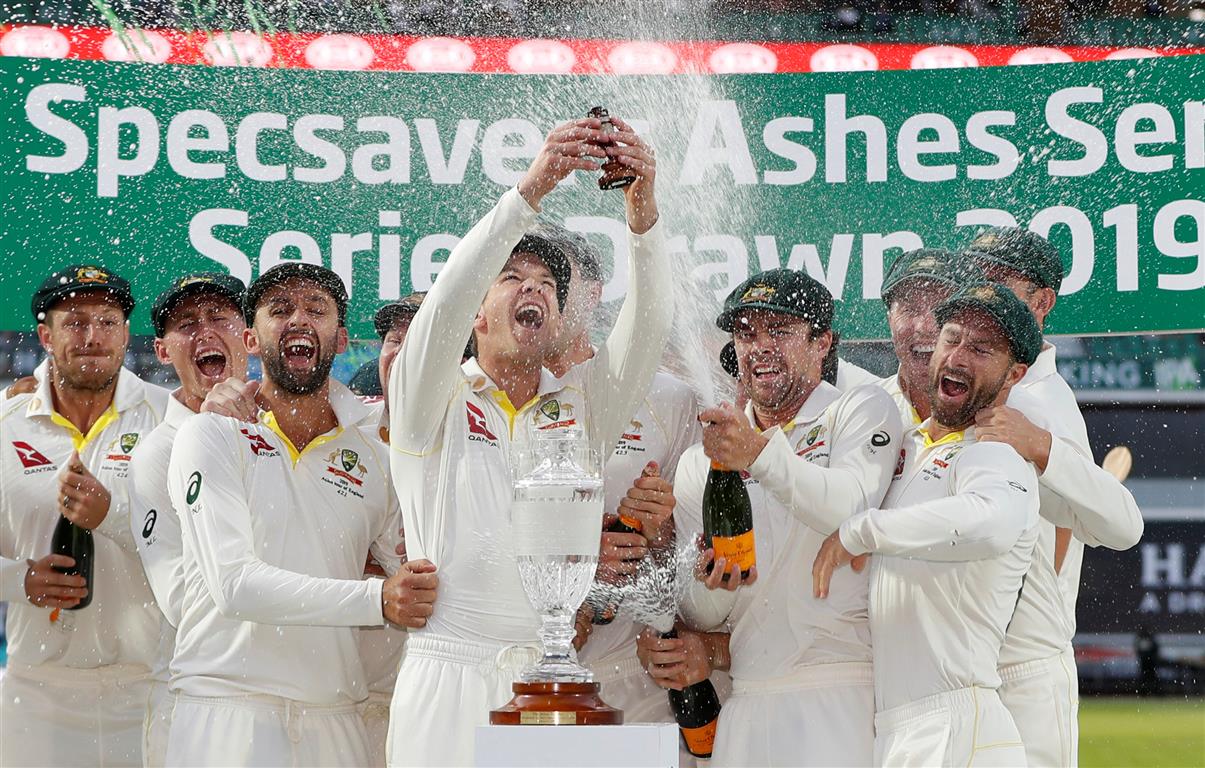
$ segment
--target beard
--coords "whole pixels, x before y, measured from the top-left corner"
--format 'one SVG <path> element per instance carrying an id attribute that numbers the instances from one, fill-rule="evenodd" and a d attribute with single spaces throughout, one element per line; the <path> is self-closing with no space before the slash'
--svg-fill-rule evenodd
<path id="1" fill-rule="evenodd" d="M 60 386 L 67 390 L 86 392 L 99 392 L 108 389 L 117 378 L 121 367 L 121 358 L 114 360 L 107 360 L 103 363 L 72 361 L 60 364 L 55 360 L 54 373 Z"/>
<path id="2" fill-rule="evenodd" d="M 278 346 L 268 347 L 262 350 L 261 359 L 266 377 L 284 391 L 293 395 L 307 395 L 319 390 L 328 378 L 335 358 L 334 345 L 323 344 L 319 342 L 316 350 L 314 367 L 306 371 L 296 371 L 285 365 L 282 352 Z"/>
<path id="3" fill-rule="evenodd" d="M 961 405 L 952 404 L 940 399 L 939 389 L 942 376 L 948 372 L 957 373 L 969 379 L 969 374 L 963 370 L 946 368 L 937 371 L 930 381 L 928 391 L 932 415 L 935 421 L 943 426 L 951 428 L 961 428 L 974 422 L 975 416 L 979 411 L 993 403 L 999 394 L 1008 375 L 1007 370 L 996 382 L 988 383 L 974 382 Z"/>

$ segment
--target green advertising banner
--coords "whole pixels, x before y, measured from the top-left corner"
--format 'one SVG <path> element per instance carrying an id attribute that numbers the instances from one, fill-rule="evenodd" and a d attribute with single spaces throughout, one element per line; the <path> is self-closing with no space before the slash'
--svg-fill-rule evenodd
<path id="1" fill-rule="evenodd" d="M 71 261 L 96 260 L 131 279 L 139 298 L 133 329 L 147 333 L 149 301 L 175 277 L 192 270 L 225 269 L 246 281 L 281 260 L 300 259 L 329 265 L 350 285 L 352 335 L 371 337 L 370 314 L 381 302 L 430 286 L 456 240 L 520 176 L 551 127 L 600 103 L 638 127 L 658 148 L 658 195 L 674 251 L 677 306 L 705 323 L 724 294 L 753 271 L 782 265 L 809 270 L 839 298 L 838 327 L 848 339 L 885 337 L 887 328 L 878 292 L 884 268 L 904 248 L 963 245 L 981 225 L 1018 223 L 1050 237 L 1063 254 L 1068 273 L 1047 332 L 1088 334 L 1176 331 L 1205 328 L 1205 56 L 1108 62 L 930 71 L 703 77 L 441 75 L 172 66 L 0 58 L 3 221 L 0 231 L 0 330 L 30 330 L 29 295 L 45 274 Z M 625 293 L 626 269 L 622 192 L 599 192 L 594 179 L 579 174 L 547 201 L 546 215 L 588 235 L 612 267 L 604 298 L 611 302 Z"/>

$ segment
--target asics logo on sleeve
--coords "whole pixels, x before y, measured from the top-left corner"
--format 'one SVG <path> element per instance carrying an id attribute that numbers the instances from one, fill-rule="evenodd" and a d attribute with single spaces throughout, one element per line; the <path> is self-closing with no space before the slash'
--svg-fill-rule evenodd
<path id="1" fill-rule="evenodd" d="M 491 442 L 496 444 L 497 436 L 488 429 L 485 414 L 481 409 L 472 403 L 466 403 L 469 438 L 471 440 L 482 440 Z"/>

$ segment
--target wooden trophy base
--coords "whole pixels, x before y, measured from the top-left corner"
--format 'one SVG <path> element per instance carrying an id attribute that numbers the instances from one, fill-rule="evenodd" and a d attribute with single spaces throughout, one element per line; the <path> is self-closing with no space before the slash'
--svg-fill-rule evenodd
<path id="1" fill-rule="evenodd" d="M 607 705 L 599 696 L 600 685 L 594 682 L 586 683 L 567 683 L 547 682 L 529 683 L 515 682 L 512 687 L 515 696 L 509 703 L 499 709 L 490 712 L 490 725 L 619 725 L 623 723 L 623 712 Z"/>

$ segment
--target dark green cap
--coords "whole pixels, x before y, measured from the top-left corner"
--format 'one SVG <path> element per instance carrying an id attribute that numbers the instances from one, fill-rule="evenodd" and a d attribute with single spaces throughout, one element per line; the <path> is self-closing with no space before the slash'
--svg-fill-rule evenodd
<path id="1" fill-rule="evenodd" d="M 374 329 L 382 341 L 400 317 L 412 317 L 416 314 L 426 295 L 426 292 L 415 292 L 397 301 L 386 304 L 380 307 L 374 315 Z"/>
<path id="2" fill-rule="evenodd" d="M 563 310 L 568 295 L 572 272 L 569 256 L 590 251 L 590 247 L 584 237 L 549 221 L 539 220 L 535 226 L 528 230 L 512 250 L 512 254 L 519 253 L 532 253 L 543 261 L 551 273 L 555 281 L 558 310 Z"/>
<path id="3" fill-rule="evenodd" d="M 151 308 L 151 321 L 156 337 L 162 338 L 165 333 L 168 315 L 181 301 L 190 296 L 203 293 L 210 293 L 229 299 L 241 312 L 245 287 L 241 280 L 226 273 L 212 272 L 202 272 L 188 275 L 175 280 L 168 289 L 159 294 Z"/>
<path id="4" fill-rule="evenodd" d="M 894 261 L 884 277 L 881 289 L 881 295 L 885 304 L 890 304 L 892 294 L 901 283 L 910 280 L 924 280 L 948 286 L 956 289 L 974 280 L 982 279 L 982 275 L 971 259 L 949 250 L 937 248 L 922 248 L 905 252 Z"/>
<path id="5" fill-rule="evenodd" d="M 31 310 L 36 322 L 43 322 L 47 311 L 60 300 L 84 292 L 105 292 L 119 304 L 126 318 L 130 316 L 135 304 L 128 281 L 102 266 L 93 263 L 69 265 L 56 271 L 44 280 L 32 297 Z"/>
<path id="6" fill-rule="evenodd" d="M 1050 288 L 1057 292 L 1064 277 L 1064 267 L 1058 251 L 1047 239 L 1028 230 L 1017 227 L 993 227 L 982 230 L 964 249 L 964 253 L 982 266 L 996 265 L 1014 271 L 1041 287 Z"/>
<path id="7" fill-rule="evenodd" d="M 1030 365 L 1035 361 L 1042 348 L 1043 341 L 1041 332 L 1029 308 L 1007 287 L 999 283 L 983 281 L 967 285 L 936 308 L 935 315 L 938 322 L 943 325 L 958 311 L 966 309 L 981 310 L 993 318 L 1002 329 L 1015 358 L 1020 362 Z"/>
<path id="8" fill-rule="evenodd" d="M 803 271 L 787 269 L 774 269 L 754 275 L 733 290 L 725 300 L 723 310 L 716 320 L 717 326 L 725 332 L 732 332 L 737 313 L 747 310 L 763 310 L 794 315 L 810 322 L 814 331 L 825 331 L 831 327 L 834 309 L 832 296 L 826 287 Z"/>
<path id="9" fill-rule="evenodd" d="M 336 273 L 322 266 L 298 261 L 282 262 L 264 272 L 250 284 L 245 295 L 244 312 L 248 326 L 252 325 L 259 301 L 269 288 L 295 278 L 308 280 L 316 283 L 328 293 L 336 303 L 340 325 L 345 325 L 348 300 L 346 288 L 342 280 Z"/>
<path id="10" fill-rule="evenodd" d="M 355 394 L 361 397 L 380 397 L 384 395 L 383 388 L 379 376 L 379 358 L 375 358 L 362 364 L 354 373 L 348 383 L 348 388 Z"/>

